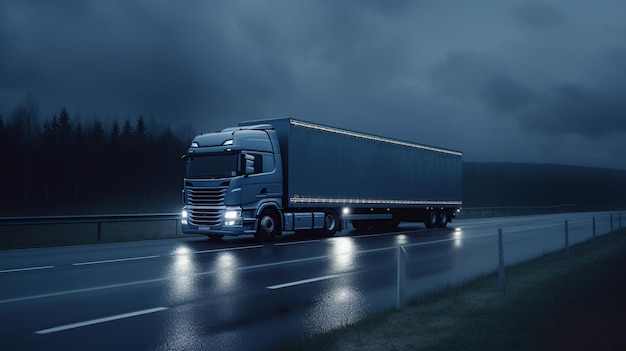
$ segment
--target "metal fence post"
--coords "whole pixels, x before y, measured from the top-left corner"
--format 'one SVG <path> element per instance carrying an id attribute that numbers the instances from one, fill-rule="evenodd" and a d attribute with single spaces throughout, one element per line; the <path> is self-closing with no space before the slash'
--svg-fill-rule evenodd
<path id="1" fill-rule="evenodd" d="M 593 217 L 592 222 L 593 234 L 593 238 L 595 241 L 596 235 L 596 224 L 595 217 Z"/>
<path id="2" fill-rule="evenodd" d="M 405 294 L 406 272 L 406 252 L 405 248 L 400 244 L 398 247 L 397 272 L 397 294 L 396 298 L 397 302 L 397 309 L 403 309 L 405 305 Z"/>
<path id="3" fill-rule="evenodd" d="M 101 239 L 101 226 L 102 222 L 98 221 L 97 224 L 97 241 L 100 241 Z"/>
<path id="4" fill-rule="evenodd" d="M 499 281 L 499 286 L 500 290 L 502 293 L 506 292 L 506 287 L 505 266 L 504 261 L 503 242 L 502 229 L 498 229 L 498 238 L 499 260 L 499 271 L 498 275 Z"/>
<path id="5" fill-rule="evenodd" d="M 569 221 L 565 220 L 565 249 L 568 254 L 569 252 L 569 235 L 568 226 L 568 222 Z"/>

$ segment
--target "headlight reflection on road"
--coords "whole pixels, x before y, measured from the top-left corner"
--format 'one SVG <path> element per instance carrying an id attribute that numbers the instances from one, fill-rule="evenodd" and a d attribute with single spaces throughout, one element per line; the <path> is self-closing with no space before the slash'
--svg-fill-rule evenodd
<path id="1" fill-rule="evenodd" d="M 404 234 L 400 234 L 395 237 L 397 246 L 398 245 L 403 245 L 407 243 L 408 241 L 408 237 Z"/>
<path id="2" fill-rule="evenodd" d="M 179 299 L 187 297 L 193 294 L 195 289 L 195 264 L 192 251 L 187 246 L 179 246 L 174 252 L 173 257 L 173 261 L 168 270 L 168 275 L 171 279 L 169 284 L 170 286 L 171 296 L 175 299 Z"/>
<path id="3" fill-rule="evenodd" d="M 231 289 L 236 286 L 237 281 L 237 277 L 238 271 L 236 270 L 237 264 L 237 257 L 229 252 L 221 252 L 216 258 L 215 262 L 212 269 L 216 272 L 216 276 L 221 290 L 227 290 Z"/>
<path id="4" fill-rule="evenodd" d="M 335 273 L 343 272 L 348 270 L 353 267 L 356 247 L 352 238 L 344 237 L 340 237 L 329 240 L 331 246 L 328 251 L 328 255 L 331 261 L 332 272 Z"/>
<path id="5" fill-rule="evenodd" d="M 307 323 L 311 335 L 331 330 L 341 326 L 353 323 L 363 317 L 364 313 L 364 298 L 359 290 L 351 284 L 353 278 L 349 273 L 339 278 L 333 279 L 329 287 L 322 292 L 316 299 Z M 353 269 L 356 264 L 355 258 L 358 247 L 353 238 L 345 237 L 338 237 L 327 240 L 330 246 L 327 251 L 327 255 L 330 261 L 330 274 L 336 274 L 346 273 Z"/>
<path id="6" fill-rule="evenodd" d="M 461 228 L 456 228 L 453 233 L 454 245 L 455 248 L 461 248 L 462 246 L 463 232 Z"/>

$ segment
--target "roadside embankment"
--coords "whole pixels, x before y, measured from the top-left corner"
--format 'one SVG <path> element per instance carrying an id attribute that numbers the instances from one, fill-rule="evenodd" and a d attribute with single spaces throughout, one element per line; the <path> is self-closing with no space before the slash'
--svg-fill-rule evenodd
<path id="1" fill-rule="evenodd" d="M 285 349 L 324 350 L 558 350 L 626 350 L 626 235 L 613 233 L 570 248 L 569 252 L 559 252 L 506 268 L 507 285 L 505 294 L 499 290 L 497 273 L 414 300 L 403 311 L 387 311 L 338 330 L 309 339 L 293 341 L 285 345 Z"/>

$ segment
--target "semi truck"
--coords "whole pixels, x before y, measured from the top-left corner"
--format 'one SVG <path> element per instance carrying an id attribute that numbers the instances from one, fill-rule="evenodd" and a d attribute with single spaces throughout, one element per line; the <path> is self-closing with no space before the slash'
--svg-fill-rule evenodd
<path id="1" fill-rule="evenodd" d="M 397 227 L 400 222 L 423 222 L 427 228 L 444 228 L 462 207 L 462 152 L 342 129 L 291 118 L 278 118 L 244 122 L 235 127 L 194 137 L 184 157 L 186 164 L 183 193 L 182 232 L 188 234 L 202 234 L 212 238 L 234 235 L 251 234 L 261 241 L 268 241 L 286 232 L 311 231 L 321 236 L 332 236 L 350 223 L 358 231 Z"/>

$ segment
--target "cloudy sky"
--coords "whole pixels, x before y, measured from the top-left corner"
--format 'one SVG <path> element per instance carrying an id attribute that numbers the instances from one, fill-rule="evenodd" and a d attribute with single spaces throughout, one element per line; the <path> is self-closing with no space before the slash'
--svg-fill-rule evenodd
<path id="1" fill-rule="evenodd" d="M 189 126 L 199 131 L 213 131 L 244 120 L 289 116 L 319 123 L 463 151 L 465 161 L 544 162 L 626 169 L 626 4 L 623 0 L 513 1 L 480 0 L 314 1 L 278 0 L 80 0 L 3 0 L 0 4 L 0 112 L 6 120 L 29 93 L 38 101 L 41 122 L 64 106 L 84 124 L 95 117 L 104 120 L 134 119 L 140 114 L 171 127 Z"/>

